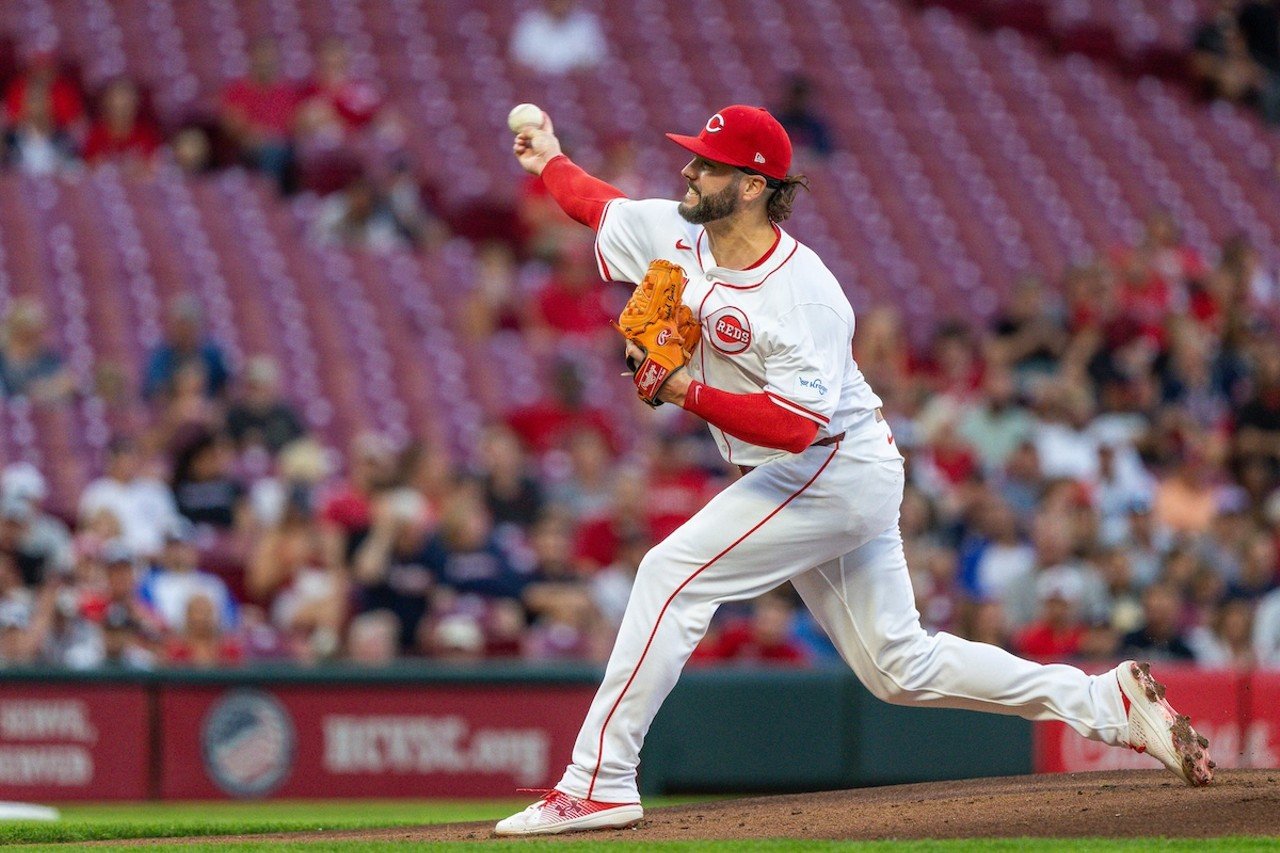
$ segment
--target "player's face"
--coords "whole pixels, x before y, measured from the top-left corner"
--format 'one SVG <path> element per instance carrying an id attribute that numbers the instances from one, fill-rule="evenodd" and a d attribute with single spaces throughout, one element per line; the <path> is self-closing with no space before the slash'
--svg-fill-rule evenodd
<path id="1" fill-rule="evenodd" d="M 685 220 L 694 224 L 704 224 L 728 217 L 737 211 L 740 205 L 740 186 L 743 173 L 730 166 L 696 157 L 680 172 L 690 185 L 677 211 Z"/>

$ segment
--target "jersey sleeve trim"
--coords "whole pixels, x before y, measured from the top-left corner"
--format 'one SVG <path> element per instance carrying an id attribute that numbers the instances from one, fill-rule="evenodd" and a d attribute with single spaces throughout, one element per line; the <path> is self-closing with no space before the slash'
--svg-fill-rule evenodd
<path id="1" fill-rule="evenodd" d="M 770 398 L 772 402 L 784 409 L 805 417 L 818 423 L 823 426 L 829 424 L 830 418 L 783 397 L 771 391 L 767 391 L 763 392 Z"/>
<path id="2" fill-rule="evenodd" d="M 595 249 L 599 275 L 605 281 L 615 281 L 620 280 L 613 275 L 600 245 L 600 239 L 608 216 L 614 200 L 610 200 L 605 206 L 601 214 L 599 225 L 596 230 Z"/>

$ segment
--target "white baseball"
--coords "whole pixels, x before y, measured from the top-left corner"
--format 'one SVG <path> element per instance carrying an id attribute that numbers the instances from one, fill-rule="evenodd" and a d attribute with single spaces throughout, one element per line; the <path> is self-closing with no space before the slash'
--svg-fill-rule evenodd
<path id="1" fill-rule="evenodd" d="M 522 103 L 512 108 L 508 115 L 508 125 L 511 131 L 517 133 L 526 126 L 541 127 L 543 120 L 543 111 L 537 105 L 530 103 Z"/>

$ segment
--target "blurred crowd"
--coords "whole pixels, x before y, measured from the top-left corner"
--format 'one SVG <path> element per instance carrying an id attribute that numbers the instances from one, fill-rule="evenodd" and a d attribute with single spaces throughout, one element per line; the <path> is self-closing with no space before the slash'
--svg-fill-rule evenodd
<path id="1" fill-rule="evenodd" d="M 165 124 L 158 119 L 148 92 L 124 75 L 91 87 L 68 58 L 47 50 L 19 56 L 11 49 L 0 50 L 0 88 L 4 95 L 2 160 L 6 166 L 28 175 L 64 174 L 109 163 L 128 169 L 148 170 L 169 162 L 193 177 L 235 165 L 269 175 L 285 195 L 305 189 L 322 197 L 312 229 L 317 241 L 378 249 L 431 246 L 444 237 L 444 227 L 431 209 L 430 192 L 410 163 L 405 144 L 409 131 L 401 114 L 381 96 L 382 87 L 353 73 L 348 47 L 339 38 L 322 41 L 312 59 L 313 73 L 303 80 L 283 75 L 279 47 L 272 38 L 260 38 L 248 47 L 248 74 L 226 82 L 215 103 Z"/>
<path id="2" fill-rule="evenodd" d="M 701 423 L 680 412 L 665 413 L 649 440 L 629 440 L 626 414 L 592 406 L 577 363 L 562 358 L 546 397 L 485 426 L 469 459 L 455 459 L 438 447 L 363 433 L 347 448 L 324 448 L 284 396 L 277 365 L 259 356 L 234 372 L 191 302 L 172 304 L 166 338 L 145 364 L 143 429 L 113 441 L 103 475 L 85 490 L 76 507 L 50 513 L 42 473 L 21 462 L 0 474 L 0 660 L 86 666 L 212 665 L 268 660 L 385 662 L 404 657 L 454 661 L 505 659 L 599 661 L 607 654 L 641 556 L 736 476 L 719 459 Z M 864 309 L 854 347 L 909 463 L 901 525 L 924 624 L 1044 659 L 1099 663 L 1129 655 L 1221 666 L 1280 666 L 1280 344 L 1276 336 L 1277 281 L 1243 237 L 1227 241 L 1216 258 L 1204 258 L 1182 242 L 1176 222 L 1157 211 L 1142 241 L 1068 271 L 1061 282 L 1023 281 L 989 327 L 946 323 L 920 348 L 890 306 Z M 806 664 L 835 659 L 834 649 L 786 587 L 754 602 L 723 608 L 693 661 Z M 567 310 L 533 310 L 535 321 L 503 329 L 536 349 L 543 322 L 561 323 L 586 352 L 612 343 L 586 262 L 544 299 Z M 7 392 L 49 402 L 63 382 L 56 353 L 44 347 L 29 305 L 11 316 L 0 359 Z M 462 323 L 501 324 L 481 307 Z"/>
<path id="3" fill-rule="evenodd" d="M 111 443 L 100 475 L 71 506 L 52 506 L 45 473 L 22 461 L 0 470 L 0 663 L 90 667 L 222 666 L 264 661 L 386 663 L 397 659 L 602 661 L 608 653 L 641 556 L 738 475 L 719 459 L 701 421 L 665 406 L 639 431 L 631 415 L 593 405 L 576 358 L 616 358 L 617 292 L 598 285 L 589 234 L 561 214 L 535 178 L 521 185 L 515 218 L 475 245 L 476 273 L 457 330 L 478 341 L 505 334 L 516 351 L 555 361 L 545 396 L 486 425 L 466 459 L 441 447 L 368 432 L 337 448 L 308 431 L 275 361 L 258 355 L 234 364 L 188 298 L 169 304 L 164 339 L 116 395 L 132 413 Z M 1025 279 L 989 325 L 958 317 L 922 340 L 889 305 L 860 305 L 855 351 L 909 462 L 901 525 L 924 626 L 1004 646 L 1036 659 L 1100 663 L 1131 655 L 1219 666 L 1280 666 L 1280 284 L 1245 237 L 1232 237 L 1206 258 L 1185 244 L 1172 217 L 1155 211 L 1137 245 L 1121 245 L 1053 280 Z M 11 168 L 38 175 L 108 162 L 146 170 L 165 157 L 192 175 L 236 163 L 269 174 L 284 193 L 317 193 L 313 239 L 374 249 L 415 245 L 430 251 L 449 233 L 403 149 L 404 124 L 377 84 L 353 74 L 342 42 L 323 43 L 308 82 L 282 77 L 274 43 L 254 43 L 248 76 L 227 82 L 214 117 L 162 129 L 136 84 L 120 78 L 91 94 L 55 55 L 34 55 L 4 83 L 5 157 Z M 835 650 L 786 586 L 752 602 L 722 608 L 693 662 L 807 665 L 836 660 Z M 0 333 L 0 393 L 39 406 L 58 406 L 75 388 L 38 301 L 12 301 Z M 550 0 L 520 17 L 508 50 L 533 75 L 575 74 L 604 62 L 609 51 L 594 15 L 566 0 Z M 1259 3 L 1227 3 L 1196 41 L 1207 74 L 1250 80 L 1250 96 L 1266 106 L 1266 63 L 1238 49 Z M 824 157 L 836 145 L 803 78 L 786 81 L 776 108 L 804 158 Z M 638 167 L 630 137 L 608 140 L 593 171 L 634 197 L 664 193 Z"/>
<path id="4" fill-rule="evenodd" d="M 1213 15 L 1197 27 L 1192 37 L 1191 71 L 1203 93 L 1210 97 L 1255 105 L 1270 124 L 1280 124 L 1280 9 L 1273 0 L 1217 0 Z"/>
<path id="5" fill-rule="evenodd" d="M 1101 661 L 1121 656 L 1192 660 L 1208 665 L 1280 665 L 1280 600 L 1277 555 L 1280 507 L 1280 350 L 1275 334 L 1276 280 L 1243 236 L 1226 241 L 1216 259 L 1203 258 L 1182 242 L 1175 220 L 1161 211 L 1150 216 L 1143 241 L 1068 271 L 1063 282 L 1024 281 L 988 330 L 943 327 L 927 354 L 906 352 L 896 316 L 885 310 L 865 314 L 855 341 L 861 365 L 885 399 L 908 459 L 910 484 L 901 523 L 926 625 L 1003 645 L 1028 656 Z"/>

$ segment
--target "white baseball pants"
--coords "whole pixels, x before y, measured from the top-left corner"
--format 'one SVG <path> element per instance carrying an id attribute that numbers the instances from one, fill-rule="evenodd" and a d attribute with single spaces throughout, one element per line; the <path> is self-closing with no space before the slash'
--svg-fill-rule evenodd
<path id="1" fill-rule="evenodd" d="M 636 772 L 644 735 L 721 603 L 753 598 L 790 579 L 845 660 L 872 693 L 887 702 L 987 711 L 1038 720 L 1061 720 L 1086 737 L 1117 745 L 1128 724 L 1118 688 L 1112 676 L 1089 676 L 1069 665 L 1041 665 L 1022 660 L 994 646 L 967 641 L 944 633 L 931 637 L 921 628 L 897 523 L 904 482 L 903 463 L 886 424 L 869 418 L 835 447 L 811 447 L 803 453 L 759 467 L 728 487 L 643 559 L 606 672 L 576 742 L 571 763 L 557 788 L 565 793 L 606 802 L 638 802 Z"/>

